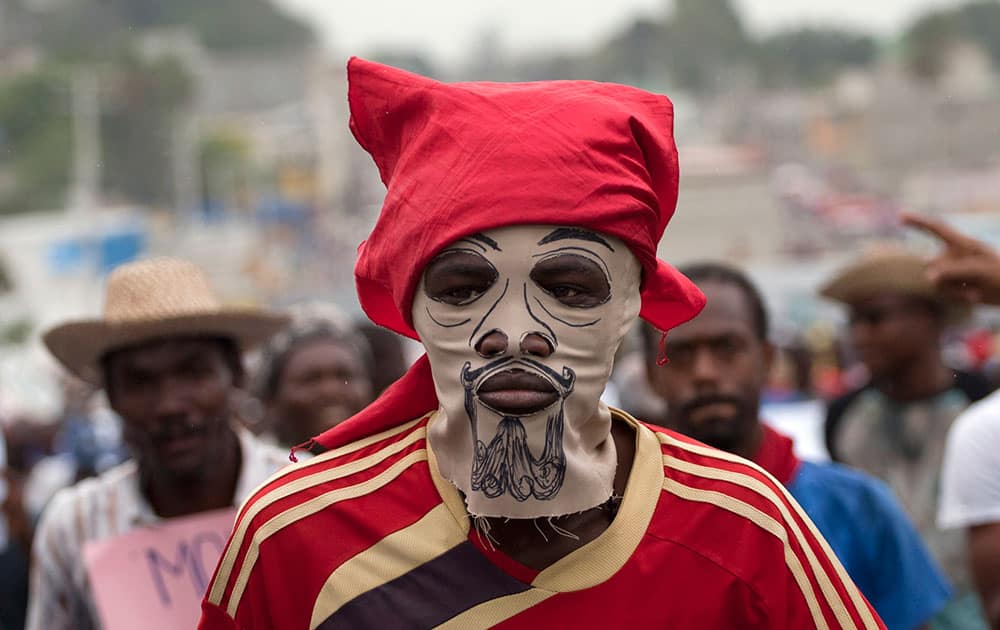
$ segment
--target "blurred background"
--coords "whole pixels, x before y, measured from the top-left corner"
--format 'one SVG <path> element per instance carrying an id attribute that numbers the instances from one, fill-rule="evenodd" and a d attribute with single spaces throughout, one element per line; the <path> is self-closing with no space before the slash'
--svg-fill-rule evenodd
<path id="1" fill-rule="evenodd" d="M 1000 2 L 778 0 L 514 0 L 472 3 L 455 0 L 338 2 L 327 0 L 0 0 L 0 421 L 14 433 L 56 426 L 83 403 L 41 348 L 37 333 L 55 321 L 97 314 L 106 273 L 123 262 L 163 252 L 187 257 L 206 267 L 229 301 L 279 307 L 308 298 L 329 300 L 358 317 L 351 276 L 355 250 L 375 220 L 383 192 L 370 159 L 355 144 L 347 128 L 345 60 L 356 54 L 445 80 L 589 79 L 629 83 L 673 98 L 683 174 L 678 212 L 661 247 L 661 256 L 675 264 L 709 256 L 739 263 L 760 282 L 775 313 L 775 337 L 788 351 L 775 377 L 775 393 L 810 386 L 826 397 L 842 392 L 850 380 L 837 339 L 840 312 L 814 295 L 817 285 L 834 268 L 878 240 L 915 238 L 900 232 L 895 216 L 900 209 L 941 216 L 966 231 L 1000 246 Z M 960 367 L 989 368 L 996 359 L 997 312 L 985 310 L 950 338 L 949 357 Z"/>

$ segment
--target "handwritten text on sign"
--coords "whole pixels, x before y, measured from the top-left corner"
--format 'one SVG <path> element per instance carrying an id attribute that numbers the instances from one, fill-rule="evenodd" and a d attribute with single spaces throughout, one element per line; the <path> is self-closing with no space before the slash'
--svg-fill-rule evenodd
<path id="1" fill-rule="evenodd" d="M 235 520 L 235 510 L 227 509 L 192 516 L 166 520 L 153 526 L 141 528 L 119 537 L 88 543 L 84 548 L 84 557 L 92 590 L 103 625 L 108 630 L 135 628 L 140 621 L 144 630 L 195 628 L 200 616 L 200 604 Z"/>

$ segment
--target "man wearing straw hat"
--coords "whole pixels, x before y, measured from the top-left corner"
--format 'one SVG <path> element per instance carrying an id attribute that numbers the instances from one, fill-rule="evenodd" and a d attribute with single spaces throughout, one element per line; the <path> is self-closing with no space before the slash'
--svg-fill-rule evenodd
<path id="1" fill-rule="evenodd" d="M 629 87 L 589 82 L 443 84 L 379 64 L 353 58 L 348 65 L 351 128 L 378 167 L 388 192 L 378 222 L 360 250 L 355 273 L 360 302 L 375 323 L 422 341 L 427 353 L 367 408 L 307 444 L 318 456 L 276 475 L 246 502 L 203 604 L 202 628 L 624 628 L 884 628 L 805 514 L 774 479 L 747 461 L 640 422 L 600 402 L 617 347 L 638 315 L 664 331 L 696 315 L 705 300 L 688 280 L 656 256 L 656 247 L 675 207 L 679 180 L 670 100 Z"/>
<path id="2" fill-rule="evenodd" d="M 927 276 L 927 260 L 900 247 L 888 244 L 875 248 L 841 270 L 821 290 L 822 295 L 847 307 L 850 341 L 869 374 L 868 384 L 830 403 L 825 428 L 829 451 L 836 460 L 866 472 L 886 482 L 900 500 L 939 565 L 943 568 L 959 595 L 936 619 L 946 627 L 984 628 L 972 589 L 961 532 L 941 529 L 936 524 L 941 468 L 947 435 L 956 417 L 971 404 L 989 394 L 989 384 L 981 375 L 952 370 L 942 358 L 941 339 L 947 326 L 968 313 L 962 304 L 939 291 Z"/>
<path id="3" fill-rule="evenodd" d="M 233 401 L 243 378 L 241 352 L 269 338 L 288 322 L 284 317 L 247 309 L 224 308 L 201 270 L 191 262 L 164 258 L 132 263 L 116 269 L 108 280 L 102 319 L 69 322 L 55 327 L 43 335 L 46 346 L 68 371 L 104 388 L 110 407 L 122 418 L 124 439 L 133 452 L 133 460 L 57 494 L 44 512 L 36 537 L 28 628 L 37 630 L 101 628 L 81 554 L 86 543 L 126 534 L 131 530 L 167 519 L 234 506 L 285 462 L 281 451 L 262 444 L 234 426 Z"/>

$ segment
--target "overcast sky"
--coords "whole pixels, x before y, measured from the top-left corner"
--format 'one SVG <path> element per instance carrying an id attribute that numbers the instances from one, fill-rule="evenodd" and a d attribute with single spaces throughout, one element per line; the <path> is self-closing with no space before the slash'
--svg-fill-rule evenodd
<path id="1" fill-rule="evenodd" d="M 566 48 L 579 49 L 603 38 L 637 15 L 659 15 L 669 6 L 667 0 L 279 0 L 285 5 L 317 24 L 336 55 L 363 54 L 381 46 L 418 49 L 430 54 L 435 61 L 452 63 L 460 60 L 488 30 L 494 30 L 506 50 L 514 54 L 540 49 Z M 902 27 L 920 11 L 928 8 L 959 4 L 959 0 L 737 0 L 750 27 L 756 31 L 767 31 L 784 25 L 806 22 L 861 26 L 880 33 L 890 33 Z"/>

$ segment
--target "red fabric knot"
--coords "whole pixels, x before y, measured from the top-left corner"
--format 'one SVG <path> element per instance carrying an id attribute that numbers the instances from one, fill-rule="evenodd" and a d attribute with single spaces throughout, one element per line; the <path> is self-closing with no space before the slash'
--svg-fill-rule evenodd
<path id="1" fill-rule="evenodd" d="M 656 364 L 661 367 L 669 363 L 669 358 L 666 351 L 666 345 L 667 331 L 662 331 L 658 346 L 658 350 Z"/>
<path id="2" fill-rule="evenodd" d="M 298 463 L 298 459 L 295 454 L 297 450 L 298 451 L 302 450 L 311 452 L 316 443 L 316 439 L 312 438 L 307 441 L 298 445 L 293 446 L 290 450 L 289 455 L 289 460 L 294 463 Z"/>

